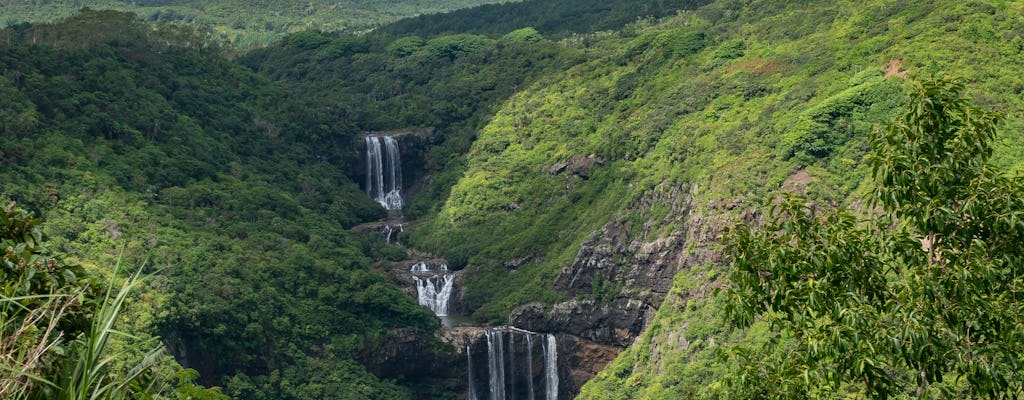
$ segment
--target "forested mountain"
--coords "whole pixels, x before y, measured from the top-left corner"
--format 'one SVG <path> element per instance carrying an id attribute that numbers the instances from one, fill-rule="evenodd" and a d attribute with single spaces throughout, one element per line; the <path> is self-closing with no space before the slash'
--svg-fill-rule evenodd
<path id="1" fill-rule="evenodd" d="M 558 37 L 602 31 L 614 31 L 641 18 L 659 18 L 674 15 L 679 12 L 691 10 L 710 1 L 704 0 L 677 0 L 643 1 L 615 0 L 598 2 L 583 0 L 528 0 L 520 2 L 511 2 L 478 6 L 450 13 L 429 15 L 382 26 L 381 31 L 397 35 L 411 35 L 430 36 L 448 33 L 471 33 L 487 35 L 501 35 L 520 28 L 531 27 L 545 35 Z"/>
<path id="2" fill-rule="evenodd" d="M 109 274 L 117 260 L 155 273 L 135 295 L 122 323 L 140 337 L 160 336 L 177 363 L 200 371 L 199 381 L 239 398 L 463 398 L 544 393 L 562 398 L 689 398 L 995 396 L 1021 390 L 1013 353 L 1022 324 L 1018 314 L 1020 196 L 1024 157 L 1024 83 L 1017 72 L 1024 59 L 1024 3 L 997 1 L 710 1 L 580 2 L 565 0 L 481 6 L 453 13 L 409 19 L 361 36 L 306 30 L 283 35 L 278 43 L 239 55 L 191 25 L 154 23 L 119 12 L 83 11 L 60 23 L 11 26 L 0 33 L 0 197 L 40 216 L 52 249 L 93 272 Z M 405 208 L 389 213 L 363 193 L 369 159 L 363 140 L 369 132 L 402 140 Z M 465 326 L 445 327 L 411 296 L 409 261 L 419 258 L 441 259 L 458 277 L 454 297 Z M 372 229 L 398 222 L 398 243 Z M 395 132 L 427 132 L 414 140 Z"/>
<path id="3" fill-rule="evenodd" d="M 96 9 L 108 9 L 131 12 L 148 21 L 200 24 L 212 28 L 218 40 L 242 49 L 264 46 L 291 32 L 309 29 L 331 32 L 362 32 L 393 21 L 422 14 L 437 13 L 489 3 L 502 2 L 498 0 L 429 0 L 425 1 L 383 0 L 249 1 L 233 0 L 165 0 L 143 1 L 115 0 L 42 0 L 36 1 L 0 0 L 0 24 L 7 26 L 24 22 L 44 22 L 66 17 L 84 7 Z"/>

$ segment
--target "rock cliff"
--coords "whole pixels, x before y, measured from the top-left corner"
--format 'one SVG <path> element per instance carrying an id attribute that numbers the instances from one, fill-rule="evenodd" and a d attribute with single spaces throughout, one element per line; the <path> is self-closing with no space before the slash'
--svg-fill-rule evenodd
<path id="1" fill-rule="evenodd" d="M 557 279 L 555 288 L 576 299 L 547 308 L 538 302 L 521 306 L 512 313 L 509 320 L 514 326 L 538 332 L 556 332 L 562 345 L 560 350 L 567 372 L 566 388 L 573 394 L 642 333 L 669 292 L 676 274 L 692 266 L 721 261 L 718 240 L 727 221 L 736 218 L 729 213 L 739 202 L 715 201 L 700 209 L 695 209 L 694 200 L 699 192 L 697 186 L 671 186 L 662 184 L 643 196 L 582 244 L 574 260 L 563 268 Z M 637 224 L 636 216 L 652 216 Z M 658 209 L 665 210 L 663 215 L 655 215 Z"/>

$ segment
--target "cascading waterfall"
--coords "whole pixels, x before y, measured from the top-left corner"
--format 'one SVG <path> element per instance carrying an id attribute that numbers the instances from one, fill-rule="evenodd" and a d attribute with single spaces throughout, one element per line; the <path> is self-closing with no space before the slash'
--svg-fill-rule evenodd
<path id="1" fill-rule="evenodd" d="M 468 399 L 510 400 L 517 399 L 534 399 L 557 400 L 559 383 L 557 365 L 557 347 L 554 335 L 536 333 L 512 327 L 498 327 L 485 329 L 487 359 L 485 364 L 474 363 L 472 354 L 468 355 L 469 379 Z M 540 357 L 542 368 L 537 376 L 534 375 L 534 360 Z M 536 338 L 541 338 L 541 346 L 533 346 Z M 466 351 L 471 354 L 472 348 L 467 347 Z"/>
<path id="2" fill-rule="evenodd" d="M 557 350 L 557 347 L 554 335 L 548 333 L 547 338 L 547 344 L 545 354 L 545 368 L 546 396 L 546 400 L 557 400 L 558 394 Z"/>
<path id="3" fill-rule="evenodd" d="M 404 232 L 404 228 L 403 224 L 398 224 L 393 227 L 390 223 L 383 226 L 382 232 L 387 244 L 391 244 L 393 236 L 397 235 L 399 233 Z"/>
<path id="4" fill-rule="evenodd" d="M 448 316 L 450 298 L 454 288 L 454 274 L 450 273 L 445 264 L 441 264 L 437 271 L 431 271 L 426 263 L 418 262 L 410 268 L 416 286 L 418 303 L 428 308 L 440 317 Z"/>
<path id="5" fill-rule="evenodd" d="M 415 273 L 425 273 L 430 272 L 429 267 L 423 262 L 421 261 L 416 263 L 410 268 L 410 272 Z"/>
<path id="6" fill-rule="evenodd" d="M 397 140 L 390 136 L 367 135 L 365 139 L 367 150 L 367 179 L 366 190 L 368 195 L 379 203 L 387 210 L 397 210 L 402 208 L 403 200 L 401 196 L 402 182 L 402 174 Z"/>
<path id="7" fill-rule="evenodd" d="M 508 370 L 509 378 L 507 381 L 509 393 L 516 393 L 516 383 L 517 377 L 516 373 L 515 340 L 515 334 L 508 334 L 508 353 L 509 357 Z"/>

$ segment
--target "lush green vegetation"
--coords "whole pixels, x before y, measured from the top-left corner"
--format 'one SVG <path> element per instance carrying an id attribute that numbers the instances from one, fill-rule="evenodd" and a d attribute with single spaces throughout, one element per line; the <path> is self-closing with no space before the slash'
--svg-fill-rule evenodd
<path id="1" fill-rule="evenodd" d="M 561 37 L 604 31 L 616 31 L 640 18 L 659 18 L 674 15 L 678 12 L 693 9 L 710 1 L 704 0 L 670 0 L 648 1 L 613 0 L 597 2 L 585 0 L 524 0 L 526 1 L 483 5 L 445 14 L 428 15 L 420 18 L 408 19 L 381 27 L 381 31 L 395 35 L 409 35 L 432 36 L 444 34 L 468 33 L 497 36 L 522 28 L 531 27 L 548 36 Z"/>
<path id="2" fill-rule="evenodd" d="M 83 7 L 131 12 L 148 21 L 196 24 L 210 27 L 219 43 L 229 43 L 239 49 L 261 47 L 278 40 L 287 33 L 310 29 L 331 32 L 363 32 L 384 24 L 417 15 L 437 13 L 501 1 L 497 0 L 428 0 L 424 1 L 372 0 L 257 1 L 229 0 L 162 0 L 140 1 L 118 0 L 0 0 L 0 25 L 8 26 L 24 22 L 48 22 L 70 16 Z"/>
<path id="3" fill-rule="evenodd" d="M 731 316 L 742 327 L 759 318 L 772 326 L 770 346 L 737 349 L 742 367 L 731 379 L 738 398 L 845 397 L 844 392 L 870 397 L 1008 398 L 1022 390 L 1020 335 L 1024 328 L 1019 311 L 1021 276 L 1022 195 L 1024 184 L 1020 177 L 1008 178 L 988 164 L 999 116 L 969 105 L 960 95 L 961 83 L 942 80 L 923 84 L 915 91 L 907 113 L 872 137 L 872 176 L 877 185 L 871 194 L 868 210 L 881 209 L 860 220 L 850 211 L 822 209 L 799 197 L 787 199 L 769 213 L 763 227 L 738 226 L 728 241 L 733 258 Z"/>
<path id="4" fill-rule="evenodd" d="M 223 386 L 228 394 L 251 398 L 325 398 L 359 393 L 364 398 L 404 398 L 411 389 L 374 378 L 356 361 L 367 338 L 388 338 L 392 328 L 413 327 L 427 338 L 439 326 L 434 317 L 370 267 L 372 251 L 346 230 L 361 221 L 382 217 L 384 212 L 349 179 L 357 154 L 346 126 L 309 133 L 289 120 L 324 125 L 328 118 L 306 119 L 301 105 L 282 101 L 288 97 L 265 78 L 225 59 L 208 47 L 198 47 L 176 25 L 154 29 L 123 13 L 87 12 L 62 23 L 6 29 L 0 51 L 2 99 L 0 161 L 3 198 L 16 200 L 45 219 L 53 248 L 89 270 L 108 273 L 122 252 L 125 263 L 162 271 L 136 292 L 135 305 L 122 316 L 134 332 L 161 335 L 183 363 L 202 372 L 202 382 Z"/>
<path id="5" fill-rule="evenodd" d="M 706 48 L 649 76 L 666 77 L 660 89 L 646 92 L 698 94 L 697 101 L 674 101 L 682 111 L 645 157 L 674 160 L 641 175 L 699 184 L 696 202 L 708 204 L 706 213 L 737 217 L 734 211 L 715 209 L 716 199 L 736 199 L 751 206 L 767 208 L 778 201 L 779 191 L 802 191 L 820 205 L 846 204 L 855 209 L 864 209 L 864 197 L 877 186 L 868 179 L 872 168 L 866 157 L 872 127 L 894 118 L 907 89 L 895 74 L 906 69 L 912 78 L 950 71 L 966 80 L 964 91 L 980 103 L 999 110 L 1006 119 L 993 134 L 991 166 L 1012 176 L 1022 171 L 1021 106 L 1016 77 L 1004 68 L 1020 61 L 1019 5 L 991 2 L 960 4 L 933 2 L 909 4 L 880 1 L 810 7 L 758 1 L 735 9 L 729 18 L 667 20 L 646 35 L 653 38 L 658 30 L 695 29 L 705 32 Z M 792 305 L 790 315 L 775 306 L 746 330 L 725 317 L 726 294 L 692 289 L 700 284 L 677 278 L 674 289 L 683 295 L 667 300 L 641 340 L 584 388 L 582 398 L 691 398 L 865 396 L 883 391 L 866 387 L 862 378 L 888 364 L 889 392 L 915 396 L 917 377 L 894 372 L 908 366 L 887 357 L 903 353 L 869 347 L 882 327 L 874 324 L 809 324 L 823 319 L 798 319 L 810 313 L 827 319 L 820 308 Z M 993 353 L 976 353 L 960 364 L 931 357 L 936 365 L 910 364 L 909 370 L 926 369 L 924 393 L 954 390 L 955 396 L 984 393 L 1003 377 L 1012 388 L 1016 378 L 1002 370 L 968 367 L 1001 351 L 998 346 L 988 346 Z M 837 248 L 879 248 L 880 241 L 857 247 L 853 240 L 839 234 L 851 222 L 837 218 L 800 240 L 830 242 Z M 930 220 L 938 220 L 946 197 L 902 193 L 901 207 L 927 207 Z M 944 319 L 967 309 L 955 308 L 928 316 L 924 332 L 944 326 Z M 746 357 L 720 358 L 715 355 L 729 343 L 744 343 Z M 702 279 L 723 275 L 722 266 L 701 266 L 686 274 Z M 912 138 L 894 139 L 880 154 L 896 157 Z M 830 292 L 816 277 L 813 290 L 802 280 L 803 294 Z M 725 15 L 712 11 L 726 3 L 717 3 L 696 11 L 697 16 Z M 833 296 L 846 296 L 846 280 L 830 291 Z M 1017 307 L 1017 300 L 1003 296 L 998 307 Z M 1000 320 L 1001 334 L 1013 335 L 1016 329 Z M 960 186 L 944 180 L 932 186 L 955 190 Z M 802 254 L 825 260 L 826 254 L 806 249 Z M 1002 187 L 991 194 L 1012 197 L 1013 190 Z M 831 310 L 833 297 L 813 303 Z M 775 259 L 761 252 L 750 263 Z M 814 339 L 809 343 L 787 341 L 794 336 Z M 714 277 L 711 286 L 735 285 Z M 920 248 L 904 243 L 890 251 Z M 808 180 L 794 186 L 792 178 L 802 175 Z M 902 69 L 892 68 L 895 59 L 902 60 Z M 764 343 L 776 353 L 758 351 Z M 946 376 L 945 384 L 936 384 L 936 376 Z M 776 332 L 766 320 L 785 328 Z M 848 332 L 861 339 L 846 342 Z M 989 365 L 1013 365 L 1000 361 Z"/>
<path id="6" fill-rule="evenodd" d="M 0 261 L 0 280 L 4 283 L 0 299 L 0 395 L 5 399 L 39 399 L 136 398 L 225 399 L 216 389 L 207 389 L 193 385 L 195 371 L 176 368 L 170 365 L 161 345 L 153 339 L 147 340 L 124 333 L 116 327 L 131 290 L 141 282 L 138 272 L 128 277 L 120 289 L 115 289 L 113 278 L 107 285 L 78 265 L 66 263 L 49 250 L 38 221 L 11 203 L 0 209 L 0 249 L 4 249 Z M 138 348 L 146 349 L 144 355 L 137 352 Z"/>
<path id="7" fill-rule="evenodd" d="M 15 200 L 44 219 L 53 248 L 92 273 L 110 275 L 118 257 L 157 273 L 135 290 L 121 320 L 139 339 L 161 336 L 180 362 L 203 373 L 200 380 L 241 398 L 401 398 L 451 395 L 427 382 L 382 379 L 366 372 L 375 351 L 364 346 L 408 331 L 429 339 L 437 329 L 437 320 L 383 277 L 376 261 L 401 259 L 404 250 L 348 231 L 355 225 L 385 217 L 384 211 L 362 194 L 359 131 L 434 128 L 425 148 L 406 163 L 409 180 L 422 184 L 403 212 L 416 222 L 402 240 L 465 268 L 463 304 L 478 322 L 501 322 L 520 303 L 564 300 L 552 283 L 587 238 L 613 218 L 632 224 L 628 232 L 651 239 L 687 231 L 664 205 L 637 206 L 638 200 L 667 187 L 687 188 L 694 221 L 729 221 L 746 210 L 775 204 L 781 191 L 797 191 L 822 204 L 862 207 L 862 195 L 872 192 L 869 138 L 875 127 L 897 116 L 908 88 L 904 80 L 949 72 L 964 79 L 964 93 L 1007 117 L 991 141 L 991 167 L 1013 174 L 1024 170 L 1023 82 L 1016 70 L 1024 61 L 1022 3 L 997 1 L 953 2 L 843 1 L 826 4 L 759 0 L 698 2 L 616 2 L 532 1 L 420 18 L 363 35 L 325 33 L 272 22 L 281 42 L 233 59 L 223 56 L 225 43 L 188 24 L 148 24 L 146 20 L 192 21 L 188 16 L 84 11 L 61 23 L 12 26 L 0 32 L 0 200 Z M 767 394 L 724 378 L 759 364 L 714 357 L 723 344 L 743 343 L 752 349 L 796 333 L 784 318 L 740 328 L 725 318 L 724 267 L 707 263 L 683 272 L 643 337 L 582 391 L 585 398 L 677 398 Z M 905 375 L 878 386 L 844 383 L 855 375 L 827 353 L 820 364 L 842 367 L 815 377 L 814 394 L 831 389 L 852 395 L 910 391 Z M 616 297 L 620 283 L 595 280 L 588 296 L 604 301 Z M 930 383 L 937 377 L 976 376 L 948 366 L 924 372 Z M 808 389 L 765 380 L 770 389 Z M 248 26 L 255 14 L 235 13 Z M 187 3 L 159 4 L 180 11 Z M 123 345 L 140 356 L 143 346 Z"/>

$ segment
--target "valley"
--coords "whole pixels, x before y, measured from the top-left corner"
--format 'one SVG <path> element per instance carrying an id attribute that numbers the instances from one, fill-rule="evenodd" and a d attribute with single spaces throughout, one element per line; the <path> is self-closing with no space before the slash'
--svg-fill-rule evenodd
<path id="1" fill-rule="evenodd" d="M 1017 71 L 1024 61 L 1024 4 L 1016 1 L 841 1 L 828 4 L 759 0 L 608 2 L 528 1 L 485 5 L 481 2 L 357 3 L 395 16 L 358 18 L 360 27 L 322 24 L 274 29 L 273 39 L 251 46 L 211 37 L 207 27 L 154 18 L 147 7 L 193 7 L 192 2 L 124 6 L 116 10 L 82 10 L 57 22 L 9 24 L 0 34 L 0 198 L 6 220 L 21 221 L 20 208 L 39 218 L 38 239 L 7 227 L 4 284 L 50 276 L 15 261 L 41 253 L 83 276 L 128 282 L 131 269 L 145 276 L 127 298 L 112 348 L 125 350 L 102 373 L 128 379 L 134 360 L 149 360 L 139 385 L 124 385 L 124 395 L 222 399 L 456 399 L 983 398 L 1019 393 L 1024 377 L 1012 367 L 1024 352 L 1014 339 L 1024 328 L 1019 312 L 1021 177 L 1024 166 L 1024 82 Z M 66 351 L 47 353 L 31 375 L 59 378 L 86 331 L 68 326 Z M 25 398 L 46 398 L 50 386 L 25 377 Z M 93 299 L 74 283 L 56 280 L 47 290 Z M 10 283 L 3 299 L 37 294 Z M 235 2 L 208 2 L 205 11 L 233 9 Z M 309 2 L 317 10 L 335 10 L 341 3 Z M 58 1 L 23 9 L 42 14 Z"/>

